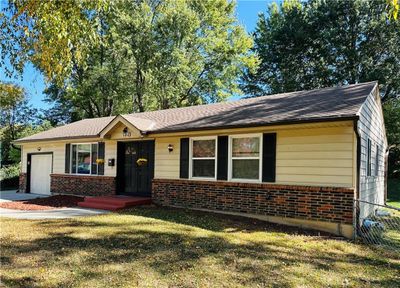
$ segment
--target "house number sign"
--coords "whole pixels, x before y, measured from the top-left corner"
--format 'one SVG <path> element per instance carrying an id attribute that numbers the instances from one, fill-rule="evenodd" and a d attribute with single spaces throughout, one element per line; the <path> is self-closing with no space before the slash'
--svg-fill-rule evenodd
<path id="1" fill-rule="evenodd" d="M 129 131 L 127 127 L 126 126 L 123 130 L 123 137 L 130 137 L 131 136 L 131 132 Z"/>

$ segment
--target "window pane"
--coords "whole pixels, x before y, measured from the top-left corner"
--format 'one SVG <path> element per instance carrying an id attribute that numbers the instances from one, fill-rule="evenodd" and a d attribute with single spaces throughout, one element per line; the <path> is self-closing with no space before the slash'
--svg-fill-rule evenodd
<path id="1" fill-rule="evenodd" d="M 257 159 L 238 159 L 232 161 L 232 178 L 239 179 L 259 179 L 259 160 Z"/>
<path id="2" fill-rule="evenodd" d="M 72 145 L 72 151 L 71 156 L 72 168 L 71 173 L 77 173 L 77 167 L 76 163 L 77 157 L 76 159 L 77 155 L 77 145 Z"/>
<path id="3" fill-rule="evenodd" d="M 78 145 L 78 160 L 77 158 L 78 164 L 78 174 L 90 174 L 91 157 L 90 152 L 90 144 L 81 144 L 83 145 Z"/>
<path id="4" fill-rule="evenodd" d="M 215 157 L 215 140 L 194 140 L 193 143 L 193 157 Z"/>
<path id="5" fill-rule="evenodd" d="M 257 137 L 254 137 L 250 138 L 233 138 L 232 141 L 232 156 L 235 157 L 257 157 L 259 156 L 260 146 L 260 139 Z"/>
<path id="6" fill-rule="evenodd" d="M 193 177 L 205 177 L 214 178 L 215 176 L 215 160 L 193 160 Z"/>

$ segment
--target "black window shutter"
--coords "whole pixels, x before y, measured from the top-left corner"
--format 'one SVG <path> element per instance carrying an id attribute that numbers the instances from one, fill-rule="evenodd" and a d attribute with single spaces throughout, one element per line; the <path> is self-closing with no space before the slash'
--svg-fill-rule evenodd
<path id="1" fill-rule="evenodd" d="M 189 178 L 189 138 L 181 138 L 180 143 L 180 178 Z"/>
<path id="2" fill-rule="evenodd" d="M 97 174 L 97 166 L 96 161 L 98 158 L 98 145 L 96 144 L 92 144 L 92 158 L 91 156 L 92 161 L 91 166 L 91 174 Z"/>
<path id="3" fill-rule="evenodd" d="M 68 174 L 70 173 L 71 154 L 71 144 L 66 144 L 65 147 L 65 173 Z"/>
<path id="4" fill-rule="evenodd" d="M 263 152 L 262 175 L 262 181 L 265 182 L 275 182 L 276 176 L 276 133 L 266 133 L 264 134 L 263 135 Z"/>
<path id="5" fill-rule="evenodd" d="M 116 165 L 117 173 L 117 179 L 116 183 L 117 187 L 117 191 L 119 191 L 123 192 L 124 182 L 125 181 L 124 176 L 124 170 L 125 150 L 125 142 L 117 142 L 117 161 Z"/>
<path id="6" fill-rule="evenodd" d="M 105 143 L 103 142 L 98 142 L 98 159 L 103 159 L 105 162 Z M 98 175 L 104 175 L 104 163 L 100 164 L 98 164 Z"/>
<path id="7" fill-rule="evenodd" d="M 217 166 L 217 179 L 220 180 L 227 180 L 228 174 L 228 136 L 218 136 Z"/>

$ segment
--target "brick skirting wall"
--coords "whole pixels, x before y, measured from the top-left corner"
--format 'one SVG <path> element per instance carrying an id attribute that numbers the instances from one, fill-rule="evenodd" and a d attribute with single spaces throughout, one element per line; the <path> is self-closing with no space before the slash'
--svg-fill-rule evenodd
<path id="1" fill-rule="evenodd" d="M 67 194 L 87 196 L 107 196 L 116 194 L 116 188 L 115 177 L 105 176 L 89 176 L 79 175 L 57 174 L 51 174 L 51 193 Z"/>
<path id="2" fill-rule="evenodd" d="M 20 173 L 19 178 L 19 192 L 24 193 L 26 192 L 27 184 L 27 174 L 25 173 Z"/>
<path id="3" fill-rule="evenodd" d="M 354 193 L 353 189 L 330 187 L 298 186 L 266 184 L 257 184 L 239 183 L 220 181 L 204 181 L 182 180 L 154 179 L 152 186 L 152 198 L 153 202 L 160 205 L 203 209 L 284 217 L 349 224 L 353 223 L 353 201 Z"/>

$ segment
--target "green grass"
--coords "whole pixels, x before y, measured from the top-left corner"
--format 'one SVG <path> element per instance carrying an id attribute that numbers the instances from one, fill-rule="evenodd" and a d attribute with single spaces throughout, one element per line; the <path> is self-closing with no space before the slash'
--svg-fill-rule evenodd
<path id="1" fill-rule="evenodd" d="M 32 221 L 1 218 L 1 280 L 6 287 L 361 287 L 400 287 L 400 255 L 376 251 L 369 247 L 315 234 L 306 236 L 301 230 L 246 219 L 182 210 L 150 207 L 132 209 L 122 213 L 62 220 L 42 220 Z"/>
<path id="2" fill-rule="evenodd" d="M 395 207 L 400 208 L 400 179 L 388 179 L 388 195 L 387 204 Z"/>

